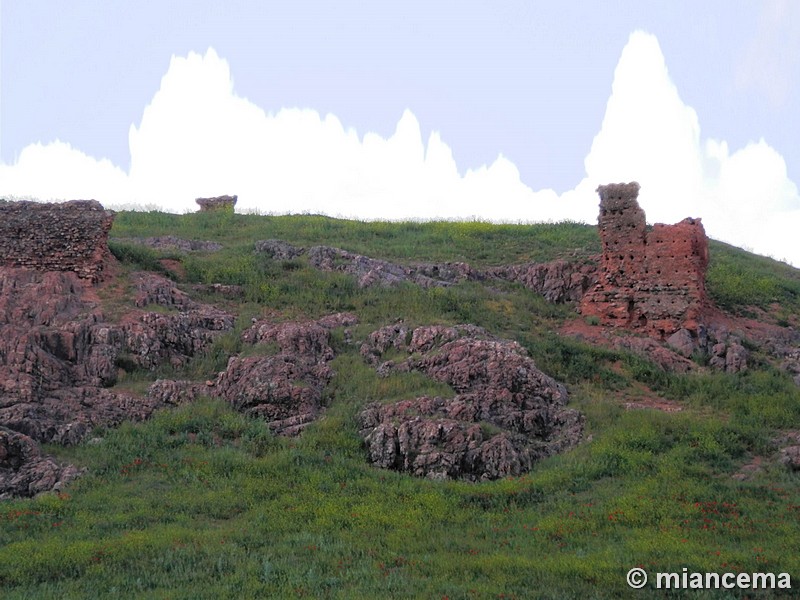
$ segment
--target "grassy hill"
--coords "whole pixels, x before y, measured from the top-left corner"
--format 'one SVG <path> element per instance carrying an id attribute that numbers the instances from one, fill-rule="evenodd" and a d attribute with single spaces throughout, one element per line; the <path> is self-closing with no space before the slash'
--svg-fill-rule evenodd
<path id="1" fill-rule="evenodd" d="M 465 261 L 477 267 L 566 257 L 589 258 L 600 251 L 596 229 L 581 225 L 493 225 L 485 223 L 363 223 L 312 216 L 281 217 L 201 213 L 180 216 L 154 213 L 118 213 L 111 236 L 122 238 L 167 235 L 220 242 L 224 249 L 214 253 L 161 252 L 125 242 L 110 243 L 125 272 L 144 269 L 164 272 L 163 258 L 181 261 L 180 283 L 220 283 L 244 285 L 243 303 L 210 294 L 196 297 L 236 312 L 237 329 L 217 339 L 211 351 L 183 369 L 128 373 L 117 385 L 141 393 L 158 377 L 205 379 L 213 377 L 242 346 L 238 334 L 265 310 L 288 319 L 352 310 L 362 319 L 352 336 L 360 341 L 372 330 L 401 318 L 411 325 L 473 323 L 524 345 L 541 369 L 568 385 L 572 406 L 587 414 L 587 442 L 569 453 L 545 460 L 524 477 L 477 484 L 421 480 L 368 466 L 355 426 L 355 414 L 366 402 L 453 392 L 416 372 L 380 378 L 339 334 L 335 335 L 335 377 L 326 390 L 327 414 L 296 439 L 274 438 L 264 423 L 246 418 L 220 402 L 208 400 L 161 413 L 146 423 L 95 433 L 103 442 L 45 449 L 88 470 L 64 492 L 0 504 L 0 587 L 3 598 L 137 597 L 154 598 L 615 598 L 635 594 L 624 582 L 628 569 L 641 565 L 648 571 L 789 572 L 800 587 L 800 479 L 775 460 L 776 438 L 781 431 L 800 429 L 800 387 L 766 361 L 737 376 L 718 373 L 671 374 L 633 354 L 596 348 L 557 334 L 560 324 L 575 317 L 574 306 L 554 305 L 514 283 L 467 283 L 445 288 L 359 288 L 349 275 L 316 272 L 302 258 L 276 262 L 253 253 L 254 241 L 275 238 L 301 245 L 325 244 L 392 261 Z M 796 325 L 800 307 L 800 271 L 720 243 L 710 244 L 709 294 L 726 310 Z M 104 298 L 109 314 L 119 314 L 129 301 L 122 295 Z M 644 400 L 670 408 L 627 410 L 624 404 Z M 686 592 L 673 597 L 724 597 L 713 592 Z M 659 595 L 648 587 L 635 595 Z"/>

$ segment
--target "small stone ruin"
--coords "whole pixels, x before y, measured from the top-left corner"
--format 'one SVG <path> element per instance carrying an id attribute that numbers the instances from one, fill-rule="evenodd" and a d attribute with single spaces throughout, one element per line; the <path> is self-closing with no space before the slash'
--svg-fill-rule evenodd
<path id="1" fill-rule="evenodd" d="M 196 202 L 200 207 L 200 212 L 208 212 L 224 210 L 229 211 L 233 211 L 238 199 L 238 195 L 223 195 L 223 196 L 204 198 L 196 198 Z"/>

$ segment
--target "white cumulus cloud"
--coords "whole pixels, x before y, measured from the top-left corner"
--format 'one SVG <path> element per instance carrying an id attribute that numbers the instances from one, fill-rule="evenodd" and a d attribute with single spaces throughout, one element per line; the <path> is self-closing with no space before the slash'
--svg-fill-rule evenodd
<path id="1" fill-rule="evenodd" d="M 67 143 L 57 140 L 47 144 L 35 143 L 24 147 L 13 166 L 0 163 L 0 195 L 31 196 L 42 199 L 78 199 L 101 198 L 110 202 L 122 202 L 127 200 L 128 177 L 126 173 L 106 159 L 99 160 L 89 156 Z"/>
<path id="2" fill-rule="evenodd" d="M 213 51 L 174 58 L 138 125 L 131 125 L 129 135 L 131 166 L 127 173 L 105 160 L 96 160 L 62 142 L 27 146 L 13 165 L 0 165 L 0 194 L 31 195 L 43 199 L 96 198 L 111 206 L 124 203 L 155 204 L 175 213 L 195 209 L 194 197 L 238 193 L 238 209 L 282 213 L 312 212 L 365 219 L 481 218 L 497 221 L 540 221 L 570 219 L 594 222 L 597 214 L 597 184 L 636 180 L 642 185 L 640 200 L 650 221 L 675 222 L 687 216 L 702 217 L 711 236 L 800 264 L 800 252 L 790 240 L 800 225 L 800 198 L 796 187 L 787 177 L 784 159 L 762 139 L 732 153 L 724 141 L 702 139 L 696 112 L 684 104 L 671 80 L 656 37 L 635 31 L 623 51 L 616 70 L 604 120 L 585 160 L 586 174 L 574 189 L 559 196 L 551 190 L 533 191 L 521 181 L 516 165 L 500 155 L 494 162 L 460 174 L 449 147 L 435 131 L 424 141 L 417 118 L 407 109 L 400 118 L 394 133 L 387 138 L 344 128 L 336 117 L 294 107 L 271 114 L 236 94 L 228 63 Z"/>
<path id="3" fill-rule="evenodd" d="M 586 177 L 575 190 L 589 190 L 599 183 L 637 180 L 641 184 L 640 201 L 650 222 L 676 222 L 688 216 L 701 217 L 708 234 L 715 238 L 800 265 L 800 247 L 793 242 L 792 231 L 800 231 L 800 197 L 797 186 L 788 178 L 784 158 L 762 139 L 731 153 L 725 141 L 702 138 L 697 113 L 683 103 L 670 77 L 656 36 L 636 31 L 630 37 L 617 66 L 604 120 L 585 161 Z"/>

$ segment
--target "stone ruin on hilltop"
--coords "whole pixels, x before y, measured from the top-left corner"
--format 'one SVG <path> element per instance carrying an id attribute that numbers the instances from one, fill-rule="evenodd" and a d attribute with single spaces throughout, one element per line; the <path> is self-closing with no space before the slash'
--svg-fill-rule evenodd
<path id="1" fill-rule="evenodd" d="M 204 198 L 196 198 L 196 202 L 200 207 L 200 212 L 209 212 L 223 210 L 233 211 L 238 199 L 238 195 L 223 195 L 223 196 Z"/>
<path id="2" fill-rule="evenodd" d="M 77 200 L 61 203 L 42 203 L 29 201 L 11 202 L 0 200 L 0 266 L 24 268 L 40 271 L 73 271 L 80 277 L 95 282 L 99 279 L 109 253 L 107 241 L 114 217 L 113 211 L 105 210 L 101 204 L 94 200 Z"/>
<path id="3" fill-rule="evenodd" d="M 602 247 L 599 282 L 583 296 L 580 307 L 582 315 L 598 318 L 601 324 L 637 330 L 663 341 L 682 328 L 696 334 L 701 324 L 703 313 L 709 306 L 705 285 L 705 276 L 708 263 L 708 241 L 700 219 L 688 218 L 674 225 L 656 224 L 650 229 L 646 225 L 644 212 L 637 202 L 639 183 L 601 185 L 597 190 L 601 199 L 598 224 Z"/>

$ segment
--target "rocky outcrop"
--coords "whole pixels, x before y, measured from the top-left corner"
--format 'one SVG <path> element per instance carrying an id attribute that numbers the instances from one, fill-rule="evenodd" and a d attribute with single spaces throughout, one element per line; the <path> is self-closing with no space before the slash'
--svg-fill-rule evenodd
<path id="1" fill-rule="evenodd" d="M 211 396 L 210 389 L 213 386 L 214 382 L 210 380 L 204 383 L 188 380 L 173 380 L 159 379 L 148 387 L 147 398 L 158 405 L 163 406 L 172 405 L 177 406 L 193 402 L 202 395 Z"/>
<path id="2" fill-rule="evenodd" d="M 296 435 L 318 418 L 322 408 L 322 390 L 334 374 L 328 363 L 335 357 L 330 342 L 330 329 L 357 324 L 357 317 L 348 313 L 339 313 L 314 321 L 275 323 L 268 321 L 258 321 L 242 333 L 242 341 L 261 348 L 261 354 L 230 357 L 226 370 L 219 375 L 209 393 L 224 399 L 239 411 L 266 420 L 273 433 L 280 435 Z"/>
<path id="3" fill-rule="evenodd" d="M 28 436 L 0 426 L 0 500 L 16 497 L 31 497 L 46 491 L 57 490 L 80 475 L 79 469 L 71 465 L 60 465 L 51 457 L 42 455 L 38 444 Z"/>
<path id="4" fill-rule="evenodd" d="M 600 330 L 598 339 L 597 337 L 580 338 L 586 341 L 600 345 L 605 345 L 615 349 L 626 350 L 649 360 L 668 372 L 685 373 L 697 370 L 698 364 L 685 355 L 672 349 L 666 345 L 651 338 L 643 336 L 627 335 L 618 335 L 614 333 Z"/>
<path id="5" fill-rule="evenodd" d="M 782 464 L 791 471 L 796 472 L 800 471 L 800 431 L 788 431 L 772 441 L 778 446 L 778 462 Z"/>
<path id="6" fill-rule="evenodd" d="M 223 195 L 223 196 L 203 198 L 196 198 L 196 202 L 200 208 L 200 212 L 227 211 L 233 212 L 233 211 L 238 199 L 238 195 Z"/>
<path id="7" fill-rule="evenodd" d="M 133 310 L 115 324 L 105 322 L 97 301 L 74 274 L 57 272 L 39 273 L 22 270 L 3 269 L 0 273 L 0 360 L 4 375 L 0 380 L 0 424 L 9 420 L 8 411 L 19 404 L 43 402 L 51 394 L 69 395 L 71 389 L 82 390 L 76 396 L 84 398 L 95 388 L 109 387 L 115 383 L 120 362 L 131 362 L 137 368 L 153 369 L 164 364 L 182 365 L 206 348 L 218 334 L 233 327 L 233 316 L 216 308 L 194 302 L 166 278 L 149 274 L 132 275 L 137 289 L 135 303 L 142 308 L 151 305 L 173 308 L 175 312 L 157 312 Z M 71 420 L 62 415 L 66 424 Z"/>
<path id="8" fill-rule="evenodd" d="M 134 303 L 136 307 L 144 308 L 150 305 L 186 310 L 196 309 L 199 304 L 190 299 L 189 295 L 178 288 L 173 281 L 165 277 L 147 272 L 139 272 L 131 274 L 130 279 L 135 289 Z"/>
<path id="9" fill-rule="evenodd" d="M 256 252 L 263 254 L 275 260 L 291 260 L 305 255 L 313 268 L 326 272 L 341 272 L 354 276 L 360 288 L 376 286 L 389 287 L 403 283 L 411 283 L 425 287 L 443 287 L 457 282 L 476 278 L 477 274 L 465 263 L 418 264 L 406 266 L 353 253 L 343 249 L 326 246 L 315 246 L 307 249 L 295 246 L 281 240 L 264 240 L 255 243 Z"/>
<path id="10" fill-rule="evenodd" d="M 725 327 L 714 323 L 699 328 L 699 335 L 692 335 L 688 330 L 680 329 L 664 342 L 641 334 L 632 334 L 621 330 L 589 325 L 584 320 L 575 320 L 565 324 L 561 329 L 562 333 L 591 344 L 618 350 L 626 350 L 650 360 L 668 372 L 685 373 L 698 370 L 704 363 L 713 369 L 731 373 L 737 373 L 747 370 L 750 353 L 739 335 L 729 333 Z"/>
<path id="11" fill-rule="evenodd" d="M 311 266 L 321 271 L 346 273 L 355 277 L 360 288 L 375 286 L 388 287 L 407 282 L 426 287 L 441 287 L 471 278 L 473 274 L 469 266 L 463 263 L 424 264 L 405 266 L 383 260 L 368 257 L 337 248 L 326 246 L 315 246 L 307 249 L 297 248 L 275 239 L 257 243 L 257 250 L 275 259 L 286 260 L 305 254 Z"/>
<path id="12" fill-rule="evenodd" d="M 213 252 L 221 250 L 223 246 L 217 242 L 197 240 L 190 240 L 179 238 L 175 236 L 168 235 L 162 236 L 143 238 L 112 238 L 111 241 L 125 243 L 141 245 L 155 249 L 162 250 L 177 250 L 187 252 Z"/>
<path id="13" fill-rule="evenodd" d="M 781 368 L 792 376 L 794 383 L 798 386 L 800 386 L 800 347 L 788 349 L 782 356 L 782 360 L 780 364 Z"/>
<path id="14" fill-rule="evenodd" d="M 311 266 L 321 271 L 346 273 L 355 277 L 359 287 L 383 286 L 389 287 L 403 283 L 410 283 L 426 287 L 442 287 L 465 281 L 504 280 L 518 282 L 530 290 L 542 295 L 549 301 L 559 303 L 578 301 L 595 282 L 597 269 L 594 265 L 560 260 L 544 263 L 532 263 L 494 267 L 483 270 L 475 269 L 465 262 L 419 263 L 405 266 L 383 260 L 368 257 L 337 248 L 326 246 L 317 246 L 307 249 L 295 246 L 280 240 L 264 240 L 256 243 L 255 251 L 274 260 L 291 260 L 306 255 Z"/>
<path id="15" fill-rule="evenodd" d="M 82 278 L 97 282 L 100 278 L 109 255 L 107 240 L 114 216 L 113 211 L 106 211 L 99 202 L 92 200 L 75 200 L 63 203 L 11 202 L 0 200 L 0 267 L 19 267 L 41 271 L 56 271 L 73 272 Z"/>
<path id="16" fill-rule="evenodd" d="M 424 275 L 420 275 L 412 270 L 397 264 L 360 255 L 336 248 L 324 246 L 316 246 L 309 249 L 307 253 L 310 265 L 320 270 L 331 272 L 335 271 L 347 273 L 355 277 L 360 288 L 378 285 L 386 287 L 405 282 L 412 282 L 425 287 L 447 285 L 443 280 L 435 280 Z"/>
<path id="17" fill-rule="evenodd" d="M 177 368 L 184 366 L 193 357 L 203 352 L 220 333 L 232 329 L 234 321 L 233 315 L 204 304 L 202 308 L 170 314 L 151 312 L 136 313 L 126 316 L 120 327 L 103 330 L 107 335 L 98 334 L 98 342 L 115 345 L 121 341 L 121 352 L 126 360 L 132 361 L 136 367 L 153 371 L 160 366 L 167 365 Z"/>
<path id="18" fill-rule="evenodd" d="M 718 341 L 711 346 L 709 365 L 718 370 L 731 373 L 738 373 L 747 370 L 750 353 L 745 347 L 740 339 L 732 336 L 722 341 Z"/>
<path id="19" fill-rule="evenodd" d="M 566 407 L 568 397 L 565 387 L 540 371 L 518 343 L 492 337 L 479 327 L 468 325 L 453 327 L 431 326 L 409 330 L 402 323 L 375 331 L 361 349 L 362 355 L 384 375 L 394 371 L 420 371 L 451 386 L 456 394 L 453 398 L 423 397 L 391 404 L 371 403 L 359 415 L 359 428 L 366 445 L 370 461 L 377 466 L 435 479 L 460 478 L 474 481 L 523 474 L 538 460 L 569 449 L 580 441 L 583 428 L 583 415 Z M 383 360 L 383 355 L 392 348 L 409 356 L 398 363 Z"/>
<path id="20" fill-rule="evenodd" d="M 83 441 L 95 427 L 116 427 L 126 420 L 139 421 L 146 419 L 157 409 L 165 406 L 152 399 L 90 386 L 80 386 L 51 391 L 43 394 L 32 402 L 18 402 L 0 409 L 0 422 L 3 426 L 29 436 L 37 442 L 73 445 Z"/>
<path id="21" fill-rule="evenodd" d="M 318 418 L 322 410 L 322 390 L 334 374 L 328 363 L 335 357 L 330 342 L 330 331 L 338 327 L 347 327 L 358 323 L 357 318 L 349 313 L 338 313 L 310 321 L 280 323 L 269 320 L 255 320 L 252 326 L 242 333 L 242 341 L 252 347 L 251 351 L 230 358 L 226 368 L 216 379 L 205 382 L 159 380 L 150 387 L 147 397 L 161 403 L 178 404 L 192 401 L 202 395 L 221 398 L 241 412 L 266 420 L 272 432 L 277 435 L 292 436 L 297 435 Z"/>
<path id="22" fill-rule="evenodd" d="M 0 269 L 0 425 L 4 423 L 3 412 L 16 403 L 37 401 L 42 395 L 52 391 L 83 384 L 101 386 L 112 383 L 115 377 L 112 355 L 103 348 L 93 344 L 95 331 L 101 320 L 101 315 L 96 304 L 88 298 L 84 284 L 74 273 L 52 271 L 43 273 L 21 269 Z"/>
<path id="23" fill-rule="evenodd" d="M 81 441 L 96 427 L 113 427 L 126 420 L 142 420 L 171 399 L 154 395 L 143 398 L 107 389 L 116 382 L 120 366 L 154 369 L 164 364 L 182 365 L 206 348 L 220 332 L 233 328 L 233 316 L 212 307 L 194 302 L 166 278 L 149 274 L 132 274 L 136 306 L 120 323 L 106 323 L 94 289 L 75 273 L 59 271 L 42 272 L 18 268 L 1 268 L 0 273 L 0 426 L 30 438 L 31 443 L 75 444 Z M 37 463 L 46 464 L 50 459 L 26 452 Z M 142 309 L 158 305 L 159 313 Z M 52 477 L 42 477 L 36 481 L 51 481 Z"/>
<path id="24" fill-rule="evenodd" d="M 291 260 L 305 254 L 305 248 L 295 246 L 287 242 L 280 240 L 270 239 L 255 242 L 255 251 L 268 257 L 274 260 Z"/>
<path id="25" fill-rule="evenodd" d="M 695 333 L 683 328 L 677 331 L 666 340 L 666 344 L 681 355 L 687 358 L 704 356 L 708 358 L 708 363 L 713 369 L 731 373 L 737 373 L 746 370 L 750 354 L 743 344 L 742 340 L 739 336 L 731 334 L 723 327 L 700 325 Z"/>
<path id="26" fill-rule="evenodd" d="M 583 315 L 597 317 L 602 324 L 639 331 L 663 341 L 680 329 L 685 329 L 695 337 L 709 303 L 705 289 L 705 274 L 708 261 L 708 243 L 700 219 L 687 219 L 675 225 L 657 224 L 648 232 L 644 213 L 637 203 L 639 184 L 635 183 L 599 186 L 598 191 L 601 199 L 598 223 L 603 252 L 598 282 L 582 299 L 580 308 Z"/>
<path id="27" fill-rule="evenodd" d="M 518 265 L 512 265 L 489 268 L 484 273 L 484 277 L 511 281 L 519 283 L 528 289 L 542 295 L 549 301 L 555 303 L 579 302 L 588 290 L 597 283 L 597 267 L 591 264 L 585 264 L 560 260 L 544 263 L 530 263 Z"/>
<path id="28" fill-rule="evenodd" d="M 150 370 L 168 364 L 176 368 L 183 366 L 194 356 L 204 351 L 219 334 L 234 328 L 234 315 L 213 306 L 195 302 L 169 279 L 150 273 L 137 273 L 132 275 L 136 291 L 134 302 L 137 307 L 144 308 L 153 305 L 171 309 L 175 312 L 133 311 L 125 316 L 119 325 L 98 329 L 96 337 L 96 343 L 117 348 L 125 360 L 132 361 L 136 367 Z"/>

